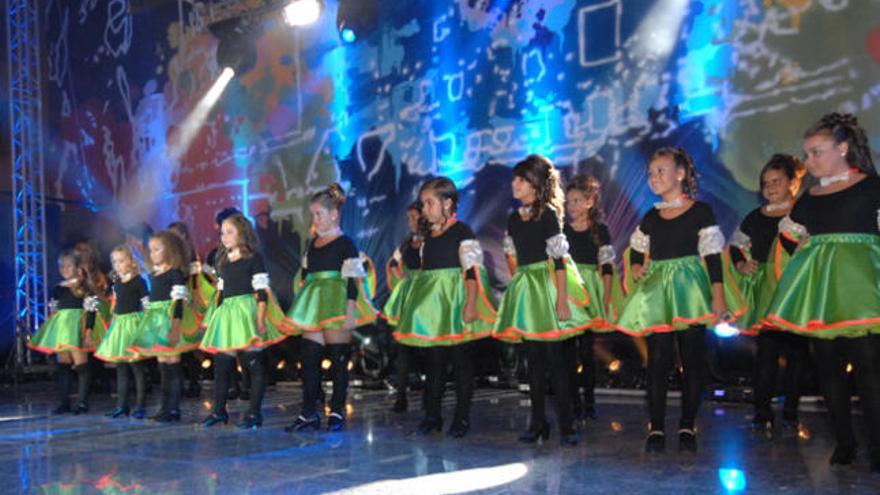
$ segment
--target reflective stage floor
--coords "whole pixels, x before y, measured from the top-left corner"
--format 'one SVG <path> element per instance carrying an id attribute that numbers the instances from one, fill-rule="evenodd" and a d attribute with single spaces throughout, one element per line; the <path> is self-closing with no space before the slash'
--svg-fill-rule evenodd
<path id="1" fill-rule="evenodd" d="M 52 403 L 51 384 L 29 385 L 14 403 L 12 388 L 1 389 L 0 421 L 0 493 L 136 493 L 140 494 L 259 493 L 479 493 L 602 494 L 627 495 L 645 493 L 880 493 L 880 474 L 869 474 L 863 448 L 856 466 L 830 469 L 827 460 L 833 448 L 823 413 L 802 411 L 805 432 L 781 432 L 773 441 L 749 431 L 750 406 L 704 403 L 699 422 L 699 455 L 678 455 L 676 435 L 669 435 L 666 454 L 650 456 L 643 453 L 646 420 L 641 398 L 599 395 L 599 418 L 584 425 L 581 446 L 561 449 L 555 430 L 546 444 L 531 446 L 518 444 L 515 436 L 526 427 L 529 406 L 525 395 L 513 390 L 478 389 L 474 403 L 471 434 L 457 441 L 443 436 L 417 437 L 410 435 L 421 415 L 411 409 L 416 395 L 410 397 L 411 412 L 399 415 L 390 412 L 392 397 L 385 391 L 352 391 L 348 431 L 338 433 L 287 434 L 283 430 L 298 410 L 300 387 L 284 384 L 270 390 L 264 407 L 265 423 L 258 431 L 241 431 L 230 425 L 205 429 L 196 423 L 207 413 L 210 390 L 203 391 L 201 400 L 186 400 L 182 422 L 168 426 L 128 419 L 110 420 L 101 414 L 112 407 L 110 396 L 99 397 L 92 403 L 92 414 L 83 416 L 49 416 Z M 667 429 L 673 434 L 678 409 L 671 398 Z M 232 401 L 233 422 L 246 403 Z M 447 393 L 446 413 L 451 417 L 452 392 Z"/>

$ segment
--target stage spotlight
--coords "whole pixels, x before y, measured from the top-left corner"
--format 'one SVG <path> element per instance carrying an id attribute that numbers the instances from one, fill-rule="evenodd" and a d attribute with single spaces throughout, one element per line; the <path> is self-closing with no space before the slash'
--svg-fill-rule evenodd
<path id="1" fill-rule="evenodd" d="M 210 359 L 204 359 L 201 364 L 201 366 L 203 369 L 207 369 L 211 367 L 211 363 L 212 364 Z"/>
<path id="2" fill-rule="evenodd" d="M 328 359 L 323 359 L 321 365 L 322 369 L 325 370 L 329 370 L 332 366 L 332 362 Z"/>
<path id="3" fill-rule="evenodd" d="M 378 26 L 379 0 L 340 0 L 337 9 L 336 25 L 340 38 L 343 43 L 350 44 L 359 39 L 363 39 L 368 37 L 378 30 Z"/>
<path id="4" fill-rule="evenodd" d="M 739 334 L 740 332 L 738 328 L 726 322 L 722 322 L 715 326 L 713 330 L 716 335 L 721 338 L 726 338 L 733 337 Z"/>
<path id="5" fill-rule="evenodd" d="M 356 36 L 353 30 L 347 28 L 343 28 L 341 32 L 341 36 L 343 41 L 347 43 L 352 43 L 356 40 Z"/>
<path id="6" fill-rule="evenodd" d="M 737 469 L 727 469 L 723 468 L 718 470 L 719 481 L 720 481 L 723 488 L 728 492 L 740 492 L 745 490 L 747 485 L 745 473 L 741 470 Z"/>
<path id="7" fill-rule="evenodd" d="M 294 0 L 284 7 L 283 14 L 285 21 L 288 25 L 295 26 L 303 26 L 316 22 L 321 12 L 321 4 L 316 0 Z"/>
<path id="8" fill-rule="evenodd" d="M 276 367 L 277 370 L 284 370 L 286 366 L 286 361 L 284 360 L 280 360 Z"/>
<path id="9" fill-rule="evenodd" d="M 614 373 L 620 371 L 622 363 L 619 359 L 615 359 L 609 363 L 608 368 L 609 372 Z"/>

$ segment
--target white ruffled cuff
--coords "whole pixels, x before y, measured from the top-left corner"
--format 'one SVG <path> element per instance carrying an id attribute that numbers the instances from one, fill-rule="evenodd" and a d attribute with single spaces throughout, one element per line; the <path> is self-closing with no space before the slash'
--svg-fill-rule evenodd
<path id="1" fill-rule="evenodd" d="M 217 273 L 215 268 L 210 265 L 206 264 L 202 266 L 202 271 L 207 274 L 211 276 L 216 276 Z"/>
<path id="2" fill-rule="evenodd" d="M 402 262 L 402 254 L 399 247 L 394 250 L 392 257 L 392 258 L 399 266 Z"/>
<path id="3" fill-rule="evenodd" d="M 170 293 L 171 299 L 175 301 L 180 300 L 187 301 L 189 298 L 189 292 L 188 288 L 184 285 L 173 285 Z"/>
<path id="4" fill-rule="evenodd" d="M 265 290 L 269 289 L 270 281 L 268 273 L 262 272 L 261 273 L 257 273 L 252 276 L 252 287 L 254 291 Z"/>
<path id="5" fill-rule="evenodd" d="M 640 227 L 638 227 L 633 233 L 630 238 L 630 245 L 633 250 L 640 253 L 645 254 L 649 253 L 650 249 L 650 236 L 641 231 Z"/>
<path id="6" fill-rule="evenodd" d="M 506 234 L 504 237 L 502 245 L 504 253 L 511 256 L 516 256 L 516 248 L 512 237 Z"/>
<path id="7" fill-rule="evenodd" d="M 476 266 L 482 266 L 484 262 L 484 252 L 481 245 L 477 239 L 469 239 L 461 242 L 459 248 L 459 257 L 461 265 L 464 270 L 468 270 Z"/>
<path id="8" fill-rule="evenodd" d="M 616 254 L 613 245 L 604 245 L 599 248 L 598 253 L 598 261 L 599 265 L 612 264 L 616 261 Z"/>
<path id="9" fill-rule="evenodd" d="M 748 251 L 750 251 L 752 246 L 751 240 L 749 236 L 741 231 L 738 227 L 733 234 L 731 238 L 730 244 L 735 247 Z"/>
<path id="10" fill-rule="evenodd" d="M 88 312 L 97 312 L 99 305 L 99 298 L 93 295 L 92 296 L 88 296 L 84 298 L 83 305 L 83 309 Z"/>
<path id="11" fill-rule="evenodd" d="M 218 278 L 217 281 L 216 286 L 216 290 L 219 291 L 223 291 L 224 287 L 224 282 L 223 278 Z"/>
<path id="12" fill-rule="evenodd" d="M 60 302 L 56 299 L 52 298 L 51 300 L 50 298 L 48 305 L 49 311 L 50 313 L 54 313 L 58 311 L 59 303 Z"/>
<path id="13" fill-rule="evenodd" d="M 362 255 L 358 257 L 345 259 L 343 263 L 341 271 L 343 278 L 361 278 L 366 277 L 366 272 Z"/>
<path id="14" fill-rule="evenodd" d="M 546 252 L 549 257 L 556 259 L 562 258 L 569 253 L 569 244 L 565 235 L 561 233 L 551 237 L 546 240 Z"/>
<path id="15" fill-rule="evenodd" d="M 148 309 L 150 304 L 150 300 L 149 296 L 145 296 L 141 298 L 141 305 L 144 311 Z"/>
<path id="16" fill-rule="evenodd" d="M 197 275 L 201 273 L 202 269 L 201 263 L 197 261 L 196 261 L 189 263 L 189 274 L 192 275 Z"/>
<path id="17" fill-rule="evenodd" d="M 698 250 L 701 257 L 705 257 L 710 255 L 719 254 L 723 251 L 725 243 L 725 238 L 719 226 L 715 225 L 703 228 L 699 232 Z"/>
<path id="18" fill-rule="evenodd" d="M 796 238 L 800 238 L 808 234 L 806 227 L 792 220 L 787 214 L 779 223 L 778 228 L 780 232 Z"/>

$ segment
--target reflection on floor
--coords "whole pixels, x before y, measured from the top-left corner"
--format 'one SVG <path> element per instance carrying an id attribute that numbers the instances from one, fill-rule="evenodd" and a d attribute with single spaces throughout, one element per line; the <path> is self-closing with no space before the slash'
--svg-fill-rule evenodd
<path id="1" fill-rule="evenodd" d="M 7 389 L 0 413 L 0 493 L 137 493 L 142 494 L 255 493 L 530 493 L 553 494 L 612 493 L 616 495 L 655 493 L 880 493 L 880 475 L 870 475 L 863 454 L 854 467 L 832 469 L 826 463 L 832 447 L 823 413 L 802 413 L 804 431 L 780 431 L 772 441 L 749 430 L 749 406 L 705 404 L 699 422 L 700 453 L 696 456 L 678 455 L 676 437 L 670 434 L 665 455 L 646 456 L 642 452 L 645 433 L 645 414 L 641 399 L 600 395 L 599 418 L 584 425 L 581 446 L 562 449 L 555 434 L 544 445 L 526 446 L 516 442 L 516 436 L 526 425 L 529 405 L 524 395 L 512 390 L 478 389 L 472 417 L 473 429 L 465 439 L 453 440 L 440 435 L 422 438 L 410 434 L 420 418 L 419 410 L 400 415 L 389 412 L 393 398 L 383 391 L 355 391 L 351 396 L 349 429 L 340 433 L 287 434 L 283 430 L 298 410 L 300 388 L 286 385 L 269 392 L 264 409 L 267 422 L 257 431 L 240 431 L 230 425 L 205 429 L 197 424 L 210 405 L 205 391 L 201 401 L 187 401 L 182 423 L 165 426 L 143 421 L 104 418 L 101 412 L 112 407 L 108 398 L 93 404 L 93 414 L 82 416 L 49 416 L 52 400 L 47 385 L 30 389 L 14 404 Z M 673 433 L 678 408 L 670 401 L 668 430 Z M 235 401 L 233 411 L 239 413 L 246 405 Z"/>

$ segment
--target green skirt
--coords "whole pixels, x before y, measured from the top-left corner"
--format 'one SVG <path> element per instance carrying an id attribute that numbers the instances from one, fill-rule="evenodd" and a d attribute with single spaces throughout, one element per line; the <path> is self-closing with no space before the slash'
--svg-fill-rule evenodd
<path id="1" fill-rule="evenodd" d="M 488 283 L 488 276 L 482 266 L 476 281 L 477 288 L 476 303 L 477 319 L 470 323 L 463 322 L 463 312 L 466 301 L 466 283 L 464 273 L 460 268 L 439 269 L 418 271 L 410 274 L 410 287 L 403 295 L 400 305 L 400 316 L 393 337 L 399 342 L 408 346 L 421 347 L 450 346 L 485 338 L 491 336 L 496 316 L 493 303 L 485 289 Z"/>
<path id="2" fill-rule="evenodd" d="M 201 335 L 199 322 L 194 313 L 189 306 L 185 304 L 179 330 L 180 335 L 177 344 L 173 346 L 169 340 L 171 331 L 174 306 L 174 300 L 164 300 L 162 301 L 151 301 L 139 325 L 135 339 L 129 350 L 136 354 L 144 356 L 172 356 L 191 351 L 198 347 Z"/>
<path id="3" fill-rule="evenodd" d="M 593 315 L 593 321 L 590 327 L 591 331 L 612 331 L 613 322 L 617 319 L 618 312 L 624 300 L 624 296 L 619 279 L 616 273 L 612 273 L 611 296 L 608 306 L 605 302 L 605 283 L 599 267 L 594 264 L 586 264 L 578 263 L 576 266 L 585 288 L 589 294 L 591 303 L 589 307 Z"/>
<path id="4" fill-rule="evenodd" d="M 95 353 L 95 357 L 104 361 L 113 362 L 130 362 L 137 361 L 144 358 L 130 351 L 129 349 L 135 341 L 143 315 L 142 311 L 130 313 L 115 315 L 112 321 L 108 331 L 102 340 Z"/>
<path id="5" fill-rule="evenodd" d="M 409 272 L 404 265 L 401 265 L 403 274 L 403 276 L 399 277 L 396 272 L 392 269 L 391 265 L 391 261 L 390 259 L 386 266 L 385 272 L 386 276 L 386 284 L 388 288 L 389 292 L 393 292 L 397 286 L 399 284 L 408 279 Z"/>
<path id="6" fill-rule="evenodd" d="M 313 332 L 327 330 L 341 330 L 346 318 L 347 308 L 347 288 L 348 280 L 342 277 L 340 271 L 323 271 L 308 274 L 301 290 L 297 293 L 293 304 L 288 314 L 289 321 L 294 328 L 290 333 Z M 372 323 L 376 319 L 377 311 L 369 298 L 369 290 L 363 279 L 355 279 L 358 286 L 358 294 L 355 307 L 356 326 Z"/>
<path id="7" fill-rule="evenodd" d="M 413 280 L 418 272 L 410 272 L 407 276 L 395 282 L 392 289 L 389 297 L 383 309 L 381 316 L 393 327 L 398 325 L 403 308 L 403 304 L 413 283 Z"/>
<path id="8" fill-rule="evenodd" d="M 614 328 L 628 334 L 637 336 L 660 332 L 684 330 L 693 325 L 709 325 L 715 316 L 711 306 L 712 296 L 710 279 L 699 256 L 688 256 L 669 260 L 650 261 L 648 272 L 640 282 L 631 281 L 630 290 Z"/>
<path id="9" fill-rule="evenodd" d="M 802 248 L 792 256 L 783 274 L 768 310 L 767 324 L 785 330 L 813 337 L 831 339 L 839 337 L 855 338 L 873 334 L 880 334 L 880 236 L 871 234 L 826 234 L 812 236 Z"/>
<path id="10" fill-rule="evenodd" d="M 83 337 L 86 331 L 86 313 L 81 309 L 60 309 L 49 317 L 35 334 L 31 338 L 27 345 L 32 349 L 43 353 L 50 354 L 61 352 L 80 351 L 91 351 L 95 350 L 95 345 L 85 346 Z"/>
<path id="11" fill-rule="evenodd" d="M 204 319 L 206 330 L 198 348 L 211 354 L 264 348 L 288 338 L 281 330 L 289 330 L 283 315 L 269 290 L 270 298 L 266 307 L 265 332 L 262 336 L 258 332 L 256 322 L 258 302 L 254 294 L 246 294 L 225 298 L 218 306 L 216 296 Z"/>
<path id="12" fill-rule="evenodd" d="M 203 317 L 215 295 L 216 289 L 209 277 L 204 273 L 199 273 L 195 278 L 195 287 L 191 287 L 192 300 L 189 303 L 198 317 Z"/>
<path id="13" fill-rule="evenodd" d="M 507 288 L 501 301 L 493 334 L 494 337 L 509 342 L 520 342 L 524 340 L 557 341 L 567 339 L 581 334 L 593 324 L 593 316 L 587 306 L 592 302 L 572 261 L 567 258 L 565 264 L 568 300 L 571 316 L 568 321 L 559 321 L 556 312 L 556 276 L 552 260 L 542 261 L 518 267 Z"/>

